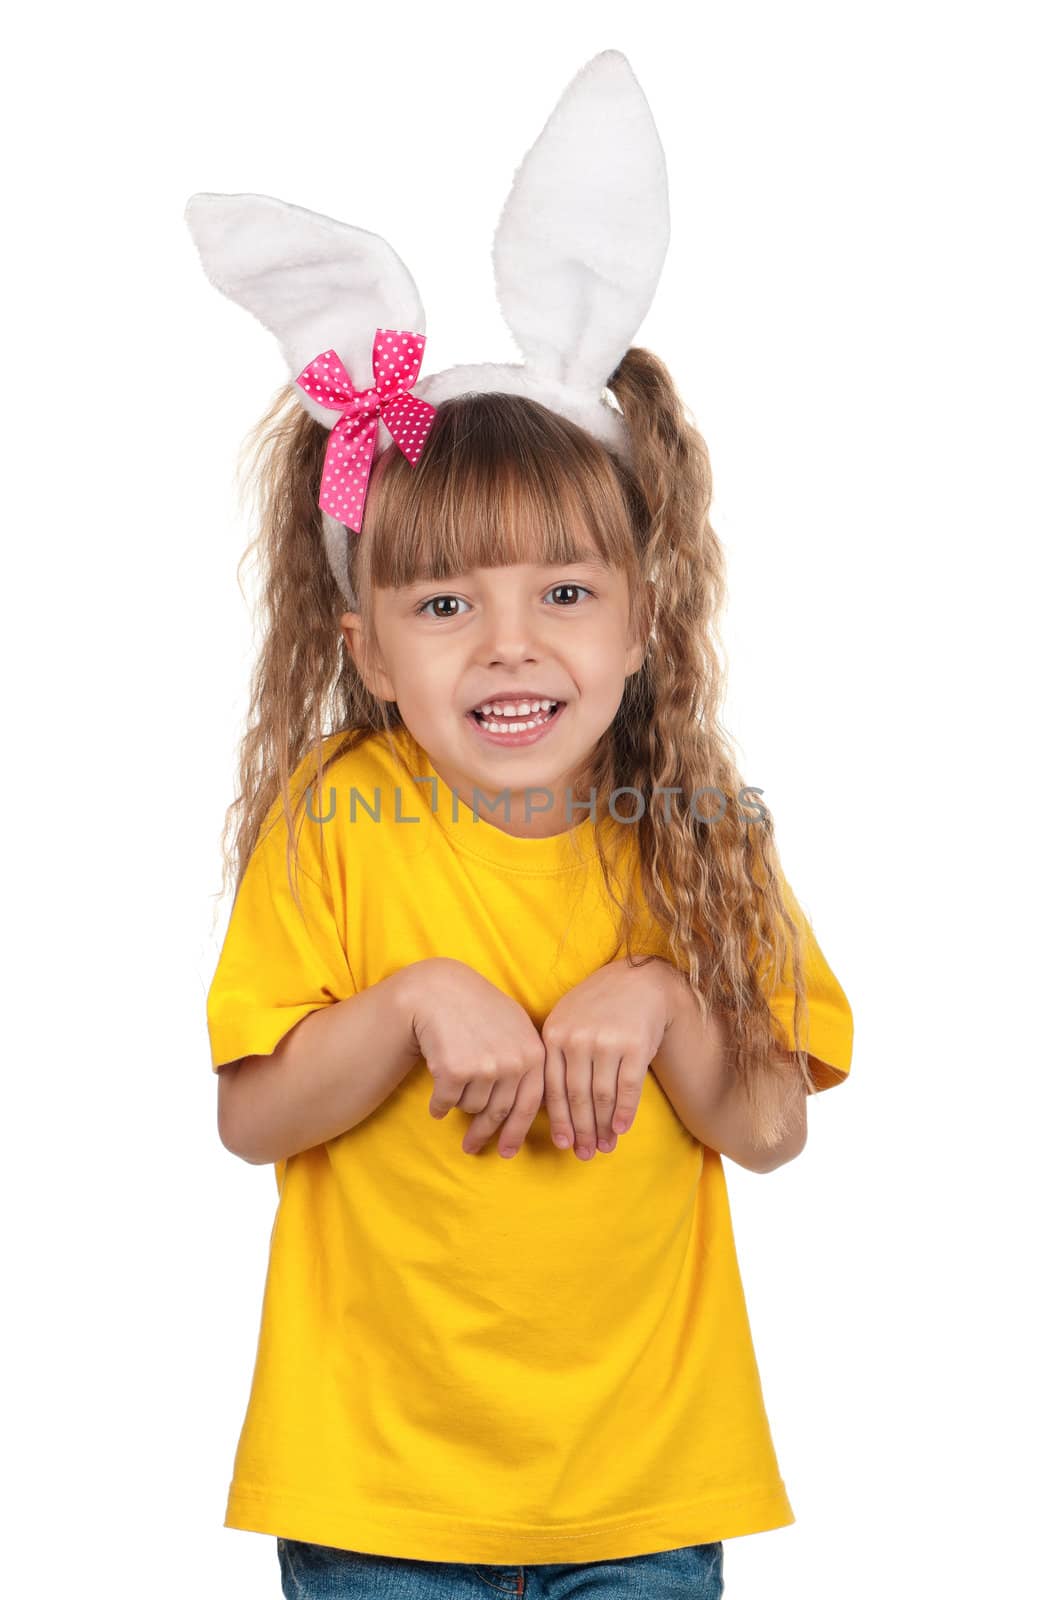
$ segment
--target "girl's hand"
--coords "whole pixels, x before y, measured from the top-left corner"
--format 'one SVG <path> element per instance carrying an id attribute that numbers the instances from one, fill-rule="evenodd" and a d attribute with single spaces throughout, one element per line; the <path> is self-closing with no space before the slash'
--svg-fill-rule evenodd
<path id="1" fill-rule="evenodd" d="M 542 1025 L 542 1038 L 546 1048 L 545 1092 L 554 1143 L 566 1149 L 575 1141 L 575 1154 L 591 1160 L 596 1149 L 611 1152 L 619 1134 L 631 1127 L 640 1098 L 642 1083 L 674 1014 L 679 974 L 671 964 L 656 958 L 635 969 L 623 957 L 598 970 L 563 996 Z"/>
<path id="2" fill-rule="evenodd" d="M 545 1047 L 533 1022 L 521 1005 L 464 962 L 447 958 L 435 958 L 413 964 L 412 1032 L 436 1085 L 429 1103 L 429 1114 L 441 1119 L 454 1107 L 474 1115 L 462 1142 L 465 1153 L 477 1153 L 500 1128 L 499 1153 L 505 1157 L 516 1154 L 543 1101 Z"/>

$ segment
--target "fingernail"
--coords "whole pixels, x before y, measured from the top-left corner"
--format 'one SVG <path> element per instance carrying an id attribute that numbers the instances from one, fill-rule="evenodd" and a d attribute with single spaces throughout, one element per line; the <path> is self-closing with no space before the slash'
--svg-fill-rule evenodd
<path id="1" fill-rule="evenodd" d="M 554 1133 L 553 1138 L 556 1146 L 563 1149 L 568 1148 L 570 1143 L 569 1137 L 563 1133 Z"/>
<path id="2" fill-rule="evenodd" d="M 506 1148 L 500 1147 L 499 1155 L 505 1158 L 512 1157 L 515 1153 L 515 1149 L 507 1147 Z"/>
<path id="3" fill-rule="evenodd" d="M 612 1126 L 615 1133 L 619 1134 L 625 1131 L 629 1125 L 625 1117 L 619 1116 L 614 1121 Z"/>

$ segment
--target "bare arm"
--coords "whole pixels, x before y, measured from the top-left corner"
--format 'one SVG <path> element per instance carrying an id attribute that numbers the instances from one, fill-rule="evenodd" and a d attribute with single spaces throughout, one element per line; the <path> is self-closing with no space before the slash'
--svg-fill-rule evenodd
<path id="1" fill-rule="evenodd" d="M 673 998 L 672 1018 L 651 1068 L 684 1126 L 702 1143 L 752 1171 L 764 1174 L 793 1159 L 805 1147 L 807 1099 L 802 1081 L 795 1071 L 795 1090 L 786 1138 L 768 1151 L 752 1143 L 748 1103 L 734 1074 L 728 1028 L 719 1015 L 711 1013 L 707 1027 L 701 1023 L 689 985 L 668 962 L 662 962 L 662 980 L 668 984 Z"/>
<path id="2" fill-rule="evenodd" d="M 416 963 L 362 991 L 307 1015 L 288 1032 L 269 1056 L 249 1056 L 218 1068 L 218 1133 L 226 1148 L 254 1165 L 276 1162 L 333 1138 L 361 1122 L 398 1086 L 421 1054 L 413 1031 L 409 976 L 421 963 Z"/>

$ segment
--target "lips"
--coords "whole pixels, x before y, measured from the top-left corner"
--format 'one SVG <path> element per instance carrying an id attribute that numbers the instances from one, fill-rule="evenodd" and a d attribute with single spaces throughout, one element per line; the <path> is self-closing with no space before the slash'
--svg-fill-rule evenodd
<path id="1" fill-rule="evenodd" d="M 518 714 L 510 718 L 503 716 L 488 718 L 477 710 L 468 711 L 465 716 L 476 732 L 476 737 L 496 745 L 515 747 L 531 744 L 546 736 L 564 714 L 566 702 L 554 702 L 555 710 L 547 713 Z"/>

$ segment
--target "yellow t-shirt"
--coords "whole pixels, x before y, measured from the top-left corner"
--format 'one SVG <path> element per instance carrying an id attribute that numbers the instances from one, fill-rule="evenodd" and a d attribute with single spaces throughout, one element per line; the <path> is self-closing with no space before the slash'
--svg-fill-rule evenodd
<path id="1" fill-rule="evenodd" d="M 553 1145 L 544 1104 L 515 1158 L 502 1160 L 495 1140 L 471 1157 L 460 1148 L 471 1117 L 454 1109 L 441 1121 L 427 1113 L 433 1084 L 423 1059 L 367 1119 L 342 1135 L 277 1164 L 278 1193 L 253 1379 L 228 1497 L 225 1526 L 377 1554 L 425 1560 L 501 1564 L 578 1563 L 638 1555 L 780 1527 L 795 1520 L 773 1449 L 739 1274 L 722 1159 L 688 1133 L 650 1071 L 633 1124 L 612 1152 L 584 1162 Z M 401 729 L 396 735 L 426 783 L 412 783 L 378 733 L 330 767 L 316 805 L 333 820 L 321 827 L 299 817 L 301 918 L 288 887 L 284 817 L 263 832 L 239 888 L 207 1003 L 212 1065 L 271 1050 L 300 1019 L 421 959 L 444 955 L 464 961 L 519 1002 L 539 1028 L 560 997 L 612 957 L 618 925 L 595 861 L 591 820 L 555 838 L 519 839 L 472 812 L 436 774 L 426 754 Z M 809 1052 L 845 1079 L 853 1037 L 848 1003 L 808 928 Z M 633 830 L 622 827 L 624 860 L 632 861 Z M 777 1015 L 789 1027 L 784 994 Z"/>

